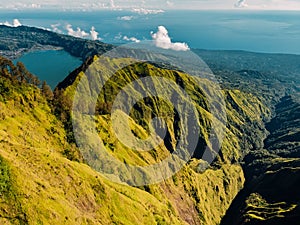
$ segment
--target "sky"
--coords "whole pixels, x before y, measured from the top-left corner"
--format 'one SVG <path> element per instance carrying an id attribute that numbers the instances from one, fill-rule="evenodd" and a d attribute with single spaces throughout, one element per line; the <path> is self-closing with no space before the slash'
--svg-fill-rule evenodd
<path id="1" fill-rule="evenodd" d="M 138 10 L 149 9 L 158 9 L 162 10 L 179 9 L 219 9 L 260 10 L 300 10 L 300 0 L 13 0 L 9 1 L 5 0 L 0 0 L 0 9 L 11 9 L 15 10 L 30 9 L 72 9 L 83 10 L 112 9 L 116 10 L 127 9 L 134 9 Z"/>

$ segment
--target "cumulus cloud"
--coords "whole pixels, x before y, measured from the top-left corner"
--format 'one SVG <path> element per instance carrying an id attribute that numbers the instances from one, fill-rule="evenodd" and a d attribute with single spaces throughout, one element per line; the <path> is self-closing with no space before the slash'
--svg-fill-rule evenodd
<path id="1" fill-rule="evenodd" d="M 98 36 L 99 34 L 96 30 L 94 26 L 92 26 L 90 31 L 89 32 L 89 33 L 85 31 L 78 27 L 77 28 L 75 31 L 70 23 L 66 26 L 67 34 L 69 35 L 80 38 L 89 38 L 93 40 L 103 40 Z M 60 31 L 59 30 L 58 28 L 59 24 L 56 24 L 57 26 L 54 25 L 53 31 L 56 30 Z"/>
<path id="2" fill-rule="evenodd" d="M 121 16 L 123 17 L 118 17 L 118 20 L 129 21 L 135 18 L 133 17 L 135 16 Z"/>
<path id="3" fill-rule="evenodd" d="M 234 6 L 237 8 L 243 8 L 248 7 L 248 3 L 247 5 L 246 0 L 238 0 L 235 4 Z"/>
<path id="4" fill-rule="evenodd" d="M 131 37 L 125 36 L 124 35 L 123 40 L 127 41 L 131 41 L 137 43 L 138 43 L 141 41 L 135 37 Z"/>
<path id="5" fill-rule="evenodd" d="M 93 41 L 94 40 L 100 40 L 100 38 L 98 38 L 98 34 L 100 34 L 96 31 L 94 26 L 93 25 L 90 31 L 90 35 Z"/>
<path id="6" fill-rule="evenodd" d="M 53 32 L 59 33 L 63 33 L 58 27 L 62 24 L 56 23 L 58 24 L 52 24 L 51 27 Z"/>
<path id="7" fill-rule="evenodd" d="M 0 23 L 0 25 L 5 25 L 6 26 L 13 27 L 13 25 L 11 24 L 7 21 L 3 23 Z"/>
<path id="8" fill-rule="evenodd" d="M 18 19 L 14 19 L 12 23 L 10 23 L 7 21 L 3 23 L 0 23 L 0 25 L 3 25 L 11 27 L 17 27 L 22 26 L 22 25 Z"/>
<path id="9" fill-rule="evenodd" d="M 182 43 L 178 42 L 172 43 L 171 39 L 168 34 L 168 31 L 164 26 L 160 26 L 159 25 L 158 30 L 156 33 L 152 32 L 151 33 L 152 38 L 156 46 L 157 47 L 165 49 L 169 49 L 177 51 L 185 51 L 190 50 L 190 49 L 186 43 Z"/>
<path id="10" fill-rule="evenodd" d="M 66 29 L 68 33 L 68 35 L 76 37 L 83 38 L 88 36 L 90 35 L 83 30 L 80 29 L 82 28 L 77 27 L 77 30 L 75 30 L 73 29 L 71 24 L 68 24 L 66 27 Z"/>
<path id="11" fill-rule="evenodd" d="M 160 9 L 156 10 L 157 9 L 151 9 L 139 8 L 135 8 L 131 10 L 132 12 L 137 13 L 141 15 L 155 14 L 164 13 L 165 11 Z"/>
<path id="12" fill-rule="evenodd" d="M 22 25 L 18 19 L 14 19 L 13 22 L 13 26 L 15 27 L 22 26 Z"/>

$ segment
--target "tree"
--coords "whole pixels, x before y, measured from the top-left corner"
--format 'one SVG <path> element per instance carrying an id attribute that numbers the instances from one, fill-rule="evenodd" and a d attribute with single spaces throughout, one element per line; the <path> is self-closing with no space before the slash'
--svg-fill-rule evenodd
<path id="1" fill-rule="evenodd" d="M 17 62 L 16 67 L 17 65 L 17 79 L 22 82 L 25 82 L 26 80 L 26 76 L 28 72 L 25 67 L 23 63 L 21 62 Z"/>
<path id="2" fill-rule="evenodd" d="M 41 89 L 42 94 L 43 94 L 48 101 L 53 99 L 53 95 L 54 96 L 52 91 L 49 85 L 47 85 L 46 81 L 43 81 Z"/>
<path id="3" fill-rule="evenodd" d="M 23 83 L 34 84 L 32 85 L 38 86 L 40 83 L 39 79 L 34 75 L 29 72 L 26 68 L 22 62 L 17 62 L 16 67 L 17 65 L 17 79 Z"/>

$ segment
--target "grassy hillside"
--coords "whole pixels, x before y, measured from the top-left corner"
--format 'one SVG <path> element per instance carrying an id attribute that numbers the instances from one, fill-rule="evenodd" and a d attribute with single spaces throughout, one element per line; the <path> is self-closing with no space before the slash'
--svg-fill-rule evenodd
<path id="1" fill-rule="evenodd" d="M 254 136 L 242 136 L 246 126 L 255 131 L 263 137 L 262 118 L 268 115 L 268 110 L 262 106 L 259 100 L 251 95 L 236 91 L 223 91 L 227 99 L 228 123 L 221 153 L 213 165 L 206 170 L 203 170 L 203 160 L 199 159 L 201 154 L 197 155 L 181 170 L 171 178 L 158 184 L 138 187 L 132 187 L 111 182 L 83 162 L 77 148 L 68 137 L 69 127 L 68 118 L 61 119 L 64 109 L 68 114 L 68 108 L 61 106 L 61 110 L 57 111 L 59 94 L 62 102 L 71 97 L 77 80 L 65 89 L 57 92 L 54 100 L 47 100 L 39 88 L 31 84 L 16 81 L 1 74 L 0 84 L 1 90 L 0 100 L 1 114 L 0 126 L 1 138 L 0 142 L 1 166 L 1 198 L 0 211 L 2 224 L 189 224 L 218 224 L 236 195 L 243 186 L 244 178 L 241 166 L 237 163 L 245 150 L 259 144 Z M 187 75 L 158 68 L 147 63 L 136 65 L 118 74 L 115 81 L 111 83 L 111 90 L 115 93 L 124 80 L 127 82 L 140 76 L 151 76 L 158 73 L 174 81 L 183 80 L 181 84 L 192 97 L 199 114 L 199 124 L 203 129 L 202 134 L 206 142 L 208 124 L 210 120 L 209 113 L 205 108 L 205 97 L 199 92 L 193 88 L 193 83 L 188 81 Z M 158 161 L 170 151 L 169 146 L 164 145 L 151 153 L 139 154 L 121 145 L 111 131 L 108 114 L 101 107 L 113 94 L 106 92 L 99 98 L 99 109 L 96 117 L 99 133 L 112 155 L 129 163 L 144 165 Z M 160 107 L 166 107 L 165 103 L 157 99 L 151 99 L 148 104 L 141 102 L 137 111 L 132 113 L 132 128 L 136 131 L 136 135 L 142 138 L 149 133 L 140 113 L 147 112 L 159 113 Z M 176 143 L 176 131 L 174 127 L 175 120 L 171 116 L 168 120 L 170 137 Z M 74 157 L 68 156 L 71 151 Z M 142 69 L 143 73 L 136 73 Z"/>
<path id="2" fill-rule="evenodd" d="M 191 130 L 200 128 L 200 135 L 192 159 L 179 171 L 169 178 L 156 184 L 133 187 L 129 186 L 130 174 L 123 166 L 123 184 L 115 183 L 103 176 L 78 147 L 73 130 L 71 110 L 77 85 L 85 76 L 89 67 L 100 76 L 83 86 L 88 90 L 99 83 L 105 74 L 107 67 L 116 68 L 132 59 L 106 59 L 104 68 L 93 55 L 110 50 L 113 46 L 54 33 L 36 28 L 0 26 L 1 52 L 12 58 L 32 49 L 60 47 L 73 55 L 87 60 L 60 83 L 54 93 L 27 70 L 22 64 L 15 65 L 0 56 L 0 224 L 202 224 L 206 225 L 227 224 L 298 224 L 300 212 L 299 205 L 299 105 L 299 56 L 288 55 L 264 54 L 236 51 L 215 51 L 195 50 L 208 64 L 223 88 L 222 92 L 218 92 L 210 81 L 190 76 L 167 65 L 160 65 L 147 62 L 135 63 L 119 71 L 110 78 L 98 96 L 95 115 L 91 114 L 94 110 L 89 103 L 80 105 L 85 109 L 83 118 L 95 121 L 97 134 L 102 139 L 108 154 L 127 165 L 147 166 L 161 161 L 173 152 L 181 133 L 189 134 Z M 174 89 L 182 101 L 195 108 L 197 118 L 193 124 L 188 124 L 188 114 L 183 112 L 181 119 L 173 106 L 163 98 L 153 97 L 145 98 L 137 103 L 129 113 L 119 110 L 117 116 L 129 120 L 131 134 L 144 141 L 149 135 L 152 127 L 148 123 L 153 117 L 160 116 L 166 121 L 166 138 L 157 137 L 161 144 L 150 151 L 142 152 L 124 145 L 117 137 L 112 128 L 110 111 L 119 91 L 132 81 L 148 77 L 162 89 L 169 93 Z M 218 154 L 213 150 L 211 141 L 215 134 L 209 134 L 214 120 L 218 124 L 218 119 L 213 116 L 208 97 L 199 87 L 199 83 L 204 85 L 215 98 L 224 98 L 226 105 L 226 119 L 225 136 Z M 191 97 L 185 98 L 178 89 L 161 83 L 155 77 L 169 79 Z M 149 94 L 147 86 L 140 84 L 137 89 L 126 90 L 125 95 L 138 94 L 138 90 Z M 207 145 L 210 158 L 216 157 L 211 165 L 201 158 Z M 105 165 L 106 158 L 101 158 L 95 165 Z M 186 108 L 180 101 L 179 108 L 184 112 Z M 190 144 L 192 139 L 186 138 L 183 143 Z M 125 124 L 120 122 L 119 130 L 123 129 Z M 112 172 L 119 172 L 117 166 Z M 90 127 L 82 127 L 88 131 Z"/>
<path id="3" fill-rule="evenodd" d="M 168 183 L 170 193 L 167 198 L 173 199 L 172 206 L 180 212 L 184 210 L 181 215 L 192 224 L 198 224 L 201 220 L 206 224 L 218 224 L 233 198 L 243 185 L 244 180 L 241 168 L 237 163 L 244 154 L 255 146 L 261 144 L 264 137 L 265 137 L 262 119 L 269 115 L 268 109 L 263 106 L 258 99 L 251 95 L 243 93 L 237 90 L 223 91 L 227 101 L 228 122 L 225 139 L 222 146 L 221 152 L 214 164 L 210 169 L 204 172 L 201 169 L 204 162 L 196 158 L 201 158 L 201 151 L 193 156 L 195 157 L 186 168 L 173 177 Z M 151 153 L 139 154 L 121 145 L 116 138 L 111 129 L 109 124 L 110 116 L 103 107 L 113 99 L 118 90 L 134 79 L 138 79 L 141 76 L 153 76 L 159 74 L 162 76 L 177 82 L 181 80 L 180 85 L 191 95 L 198 110 L 199 116 L 199 126 L 203 128 L 202 135 L 207 143 L 207 128 L 209 125 L 209 112 L 205 110 L 205 99 L 202 94 L 198 92 L 193 88 L 196 84 L 189 80 L 187 75 L 174 71 L 157 68 L 151 64 L 145 63 L 139 63 L 124 69 L 116 75 L 104 90 L 111 90 L 100 93 L 97 118 L 99 134 L 112 155 L 121 160 L 125 161 L 129 164 L 147 165 L 161 160 L 163 156 L 167 155 L 170 150 L 168 146 L 163 146 Z M 143 126 L 145 122 L 140 119 L 146 117 L 139 114 L 144 113 L 150 110 L 158 115 L 160 110 L 166 108 L 165 104 L 157 99 L 153 98 L 145 102 L 141 101 L 136 111 L 132 111 L 132 129 L 139 130 L 134 133 L 143 139 L 147 132 L 147 126 Z M 187 195 L 191 199 L 188 201 L 192 203 L 194 210 L 189 210 L 196 213 L 193 220 L 186 218 L 186 209 L 190 208 L 182 201 L 177 201 Z M 82 72 L 72 84 L 65 89 L 64 94 L 72 99 L 76 85 L 84 74 Z M 172 126 L 168 127 L 170 135 L 176 142 L 176 133 L 174 118 L 166 118 Z M 166 195 L 166 190 L 159 185 L 154 185 L 150 187 L 162 195 Z M 95 62 L 95 70 L 101 70 L 101 66 Z M 119 64 L 118 60 L 109 62 L 112 64 Z M 249 135 L 242 134 L 249 130 Z M 250 132 L 255 130 L 255 136 Z"/>

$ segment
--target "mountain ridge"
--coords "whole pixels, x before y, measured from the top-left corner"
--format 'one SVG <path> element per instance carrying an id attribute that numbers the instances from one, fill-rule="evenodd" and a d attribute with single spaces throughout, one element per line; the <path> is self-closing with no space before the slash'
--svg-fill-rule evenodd
<path id="1" fill-rule="evenodd" d="M 1 122 L 2 126 L 1 130 L 5 130 L 4 137 L 14 137 L 12 132 L 23 133 L 23 129 L 28 130 L 30 139 L 22 136 L 18 139 L 17 144 L 23 142 L 25 146 L 23 147 L 10 142 L 9 139 L 1 141 L 2 145 L 2 149 L 7 149 L 0 154 L 5 156 L 5 160 L 9 161 L 14 169 L 16 164 L 12 163 L 18 161 L 19 169 L 17 173 L 15 169 L 11 170 L 15 172 L 15 176 L 17 176 L 18 184 L 16 187 L 20 193 L 26 193 L 25 198 L 18 195 L 21 202 L 22 208 L 25 212 L 29 224 L 35 223 L 34 221 L 40 220 L 47 224 L 47 218 L 53 218 L 50 220 L 55 220 L 61 223 L 63 218 L 53 207 L 52 211 L 57 217 L 48 217 L 51 210 L 44 205 L 37 205 L 37 200 L 39 189 L 44 194 L 39 197 L 48 199 L 48 207 L 55 203 L 56 207 L 62 207 L 62 205 L 57 205 L 57 199 L 63 200 L 65 197 L 55 194 L 51 192 L 52 188 L 50 183 L 44 179 L 42 174 L 45 172 L 52 178 L 54 183 L 57 180 L 56 175 L 60 177 L 69 174 L 61 171 L 66 171 L 63 167 L 69 168 L 70 171 L 76 170 L 77 172 L 71 176 L 74 180 L 79 169 L 85 171 L 87 170 L 99 178 L 100 180 L 95 183 L 102 181 L 100 187 L 105 186 L 102 182 L 107 182 L 100 179 L 99 173 L 92 172 L 92 170 L 84 164 L 76 162 L 68 161 L 65 155 L 64 147 L 58 147 L 62 144 L 57 144 L 53 143 L 53 146 L 56 146 L 54 152 L 48 150 L 49 147 L 44 147 L 43 141 L 36 142 L 32 142 L 32 140 L 43 138 L 51 138 L 53 131 L 51 133 L 47 134 L 42 131 L 49 122 L 45 122 L 49 119 L 44 120 L 38 119 L 40 117 L 30 119 L 33 124 L 25 128 L 26 120 L 13 119 L 6 113 L 6 119 Z M 186 221 L 190 224 L 200 224 L 205 221 L 206 224 L 217 224 L 221 217 L 225 212 L 231 201 L 238 192 L 241 187 L 242 189 L 243 177 L 243 173 L 241 167 L 238 165 L 227 163 L 223 163 L 222 159 L 212 168 L 205 171 L 201 171 L 201 160 L 194 159 L 190 163 L 190 165 L 186 166 L 180 173 L 159 185 L 151 185 L 147 187 L 131 188 L 122 186 L 122 189 L 136 190 L 137 192 L 143 194 L 146 190 L 150 195 L 151 201 L 157 201 L 156 198 L 166 201 L 167 195 L 169 200 L 164 203 L 170 202 L 169 208 L 173 210 L 171 222 L 169 222 L 171 218 L 162 212 L 164 211 L 159 211 L 159 216 L 149 215 L 146 218 L 155 218 L 157 224 L 172 224 L 177 223 L 175 218 L 181 218 L 179 224 L 184 224 L 183 220 Z M 18 118 L 24 118 L 28 111 L 24 114 L 18 107 L 13 105 L 16 100 L 1 103 L 6 110 L 2 112 L 8 112 L 13 109 L 19 114 Z M 66 132 L 62 123 L 58 119 L 57 123 L 61 125 L 55 125 L 57 131 L 61 132 L 61 140 L 69 149 L 73 148 L 67 140 Z M 131 222 L 124 218 L 122 220 L 122 215 L 117 209 L 113 209 L 114 215 L 119 215 L 116 217 L 111 217 L 110 221 L 127 221 L 126 223 L 138 224 L 138 220 L 132 219 L 135 217 L 129 217 Z M 28 106 L 30 110 L 31 105 L 36 105 L 35 108 L 42 103 L 42 108 L 48 104 L 44 97 L 38 97 L 41 98 L 41 103 L 35 102 L 34 98 L 30 98 L 27 108 Z M 206 212 L 206 206 L 204 199 L 209 197 L 208 192 L 212 196 L 208 198 L 213 202 L 207 204 L 211 205 L 211 212 L 216 216 L 211 217 Z M 115 150 L 116 154 L 127 160 L 132 160 L 130 157 L 126 156 L 121 148 L 117 145 Z M 21 123 L 21 127 L 12 127 L 9 129 L 4 125 L 10 120 L 14 121 L 16 120 L 17 124 Z M 98 120 L 101 126 L 108 128 L 105 121 L 106 115 L 100 115 Z M 36 171 L 40 175 L 36 177 L 31 173 L 32 169 L 37 166 L 41 172 Z M 227 143 L 227 147 L 224 150 L 223 156 L 227 158 L 227 152 L 230 152 L 231 144 Z M 56 120 L 49 108 L 45 111 L 39 111 L 39 113 L 52 115 L 51 117 Z M 186 210 L 187 205 L 191 205 L 189 207 L 194 213 L 188 216 L 186 214 L 185 208 Z M 29 178 L 27 184 L 22 184 L 24 175 L 25 170 L 27 172 L 25 177 Z M 69 214 L 68 219 L 69 223 L 76 223 L 73 216 Z M 44 133 L 44 137 L 38 137 L 35 133 L 37 129 L 41 129 L 40 134 Z M 65 184 L 61 188 L 70 188 L 74 191 L 77 185 L 69 186 Z M 40 210 L 40 215 L 32 214 L 33 206 L 36 209 Z M 18 157 L 28 158 L 24 165 L 19 161 Z M 107 135 L 107 130 L 105 133 L 101 134 L 104 141 L 110 143 L 110 139 L 106 139 L 103 135 Z M 106 224 L 110 222 L 104 222 L 104 220 L 95 220 L 94 223 Z M 43 161 L 39 160 L 35 162 L 30 160 L 40 156 Z M 58 168 L 50 172 L 48 168 L 55 165 Z M 102 195 L 103 202 L 110 194 L 105 191 L 106 195 Z M 212 183 L 218 183 L 218 187 L 219 193 L 215 192 L 216 188 Z M 26 195 L 33 195 L 32 200 L 28 201 Z M 31 88 L 39 95 L 39 90 L 29 86 Z M 239 92 L 230 94 L 233 96 L 240 96 Z M 78 204 L 77 200 L 71 198 L 69 201 L 75 201 L 74 204 Z M 250 108 L 244 111 L 246 116 Z M 56 163 L 54 161 L 62 162 L 60 166 Z M 86 189 L 90 185 L 80 178 L 87 185 Z M 27 192 L 22 188 L 20 187 L 27 187 Z M 56 192 L 61 193 L 60 187 Z M 25 92 L 21 90 L 20 94 L 24 94 Z M 26 165 L 27 170 L 22 169 Z M 233 138 L 234 133 L 229 135 Z M 81 216 L 80 222 L 84 221 Z M 31 164 L 35 165 L 35 167 L 29 166 Z M 145 221 L 142 223 L 146 224 L 149 223 Z M 163 104 L 158 102 L 157 102 L 154 104 Z M 53 140 L 57 140 L 54 135 Z M 222 183 L 224 179 L 227 183 Z M 94 219 L 98 218 L 95 214 Z M 187 200 L 183 202 L 182 198 Z M 157 203 L 153 204 L 158 207 Z M 239 183 L 235 181 L 239 179 Z M 19 85 L 24 86 L 24 83 Z M 49 144 L 49 141 L 44 142 Z M 26 147 L 28 145 L 33 147 Z M 232 157 L 239 157 L 233 155 Z M 204 190 L 204 183 L 206 188 Z M 171 193 L 165 195 L 164 193 Z M 50 195 L 49 198 L 45 196 Z M 104 203 L 108 206 L 110 204 Z M 236 115 L 239 115 L 238 111 Z M 110 147 L 112 149 L 114 145 Z M 114 186 L 114 184 L 108 184 Z M 229 196 L 228 193 L 232 193 Z M 165 207 L 163 203 L 162 207 Z M 109 211 L 105 211 L 107 214 Z M 71 211 L 77 209 L 72 209 Z M 199 217 L 200 214 L 203 215 Z M 240 119 L 242 119 L 241 115 Z"/>
<path id="2" fill-rule="evenodd" d="M 72 72 L 54 91 L 54 98 L 45 96 L 35 84 L 26 83 L 14 78 L 14 74 L 7 75 L 12 69 L 7 63 L 1 64 L 0 77 L 0 97 L 1 118 L 0 123 L 1 141 L 1 174 L 0 187 L 2 201 L 0 205 L 1 224 L 50 224 L 49 220 L 59 224 L 204 224 L 210 225 L 231 224 L 234 219 L 239 224 L 285 224 L 298 220 L 289 220 L 299 214 L 299 199 L 276 199 L 276 193 L 282 192 L 281 188 L 274 188 L 273 192 L 269 191 L 273 180 L 280 184 L 288 174 L 293 184 L 297 184 L 298 151 L 299 141 L 297 134 L 290 144 L 289 132 L 297 133 L 298 104 L 296 100 L 299 70 L 295 64 L 300 58 L 293 56 L 293 61 L 288 64 L 289 57 L 260 55 L 249 53 L 241 59 L 236 59 L 241 56 L 240 52 L 225 53 L 221 55 L 210 52 L 197 52 L 206 61 L 220 82 L 226 102 L 227 114 L 226 134 L 220 153 L 212 165 L 207 167 L 200 155 L 191 159 L 183 169 L 162 183 L 137 187 L 116 184 L 102 177 L 100 173 L 91 168 L 83 158 L 76 144 L 73 133 L 71 117 L 72 98 L 77 84 L 90 65 L 101 70 L 93 53 L 101 54 L 105 49 L 98 51 L 93 47 L 80 56 L 85 58 L 84 64 Z M 160 148 L 148 154 L 139 154 L 121 145 L 112 132 L 109 120 L 110 101 L 122 85 L 144 76 L 153 76 L 158 72 L 164 77 L 172 79 L 187 90 L 191 96 L 201 118 L 199 124 L 206 144 L 209 128 L 209 113 L 205 105 L 206 99 L 201 92 L 191 91 L 194 84 L 183 73 L 148 62 L 127 67 L 118 73 L 115 79 L 99 97 L 96 119 L 97 129 L 108 150 L 113 156 L 130 164 L 142 163 L 142 165 L 159 161 L 170 152 L 170 148 L 176 141 L 176 119 L 167 117 L 169 140 Z M 150 112 L 156 115 L 160 110 L 170 106 L 157 98 L 150 98 L 139 103 L 129 116 L 132 130 L 140 138 L 147 138 L 148 130 L 143 115 Z M 276 120 L 287 125 L 275 132 Z M 276 62 L 276 67 L 270 67 L 269 60 Z M 289 145 L 293 152 L 286 150 Z M 111 60 L 112 66 L 118 62 Z M 244 60 L 250 64 L 240 63 Z M 288 113 L 295 117 L 287 117 Z M 291 189 L 297 194 L 297 189 Z M 126 216 L 122 210 L 127 212 Z"/>

